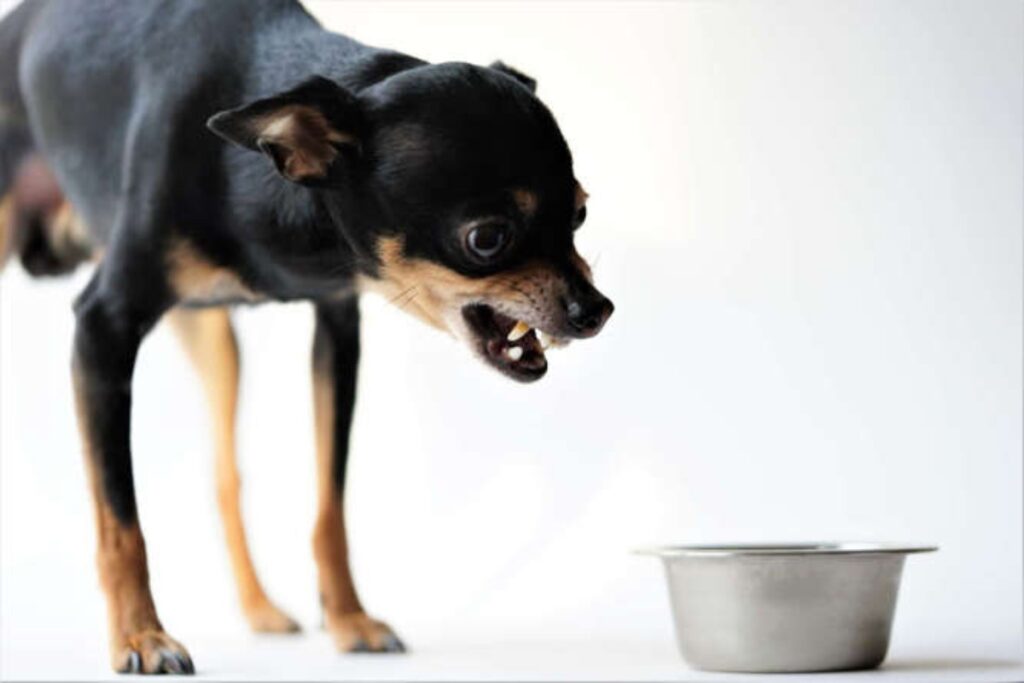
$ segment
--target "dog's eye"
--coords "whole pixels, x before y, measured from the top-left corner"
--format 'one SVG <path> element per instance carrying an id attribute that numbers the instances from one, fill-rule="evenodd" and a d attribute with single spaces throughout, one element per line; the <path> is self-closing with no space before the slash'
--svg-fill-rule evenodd
<path id="1" fill-rule="evenodd" d="M 479 259 L 486 260 L 492 259 L 504 249 L 509 240 L 509 226 L 505 223 L 498 221 L 493 221 L 474 226 L 466 235 L 466 246 L 471 255 Z"/>
<path id="2" fill-rule="evenodd" d="M 583 205 L 578 208 L 574 217 L 573 226 L 573 230 L 575 230 L 582 226 L 582 225 L 586 219 L 587 214 L 587 210 L 586 205 Z"/>

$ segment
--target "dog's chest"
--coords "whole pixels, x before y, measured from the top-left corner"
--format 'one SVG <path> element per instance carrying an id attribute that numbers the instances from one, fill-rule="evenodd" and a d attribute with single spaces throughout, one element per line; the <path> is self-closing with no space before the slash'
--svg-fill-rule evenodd
<path id="1" fill-rule="evenodd" d="M 188 243 L 183 241 L 175 244 L 168 252 L 168 282 L 179 302 L 185 305 L 196 306 L 222 305 L 236 303 L 256 303 L 266 300 L 266 294 L 255 291 L 243 282 L 239 275 L 232 270 L 212 263 Z"/>

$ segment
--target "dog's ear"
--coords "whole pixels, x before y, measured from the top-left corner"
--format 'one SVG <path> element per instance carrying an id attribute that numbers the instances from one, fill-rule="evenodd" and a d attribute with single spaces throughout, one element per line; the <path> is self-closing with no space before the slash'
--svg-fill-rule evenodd
<path id="1" fill-rule="evenodd" d="M 289 180 L 306 185 L 319 185 L 330 177 L 333 165 L 344 154 L 358 154 L 362 119 L 358 101 L 352 94 L 329 79 L 315 76 L 292 89 L 269 98 L 259 100 L 238 108 L 221 112 L 210 118 L 206 126 L 225 139 L 249 149 L 263 152 L 273 161 L 279 173 Z"/>
<path id="2" fill-rule="evenodd" d="M 511 77 L 523 85 L 533 93 L 536 93 L 537 83 L 535 79 L 508 65 L 501 61 L 495 61 L 488 67 Z"/>

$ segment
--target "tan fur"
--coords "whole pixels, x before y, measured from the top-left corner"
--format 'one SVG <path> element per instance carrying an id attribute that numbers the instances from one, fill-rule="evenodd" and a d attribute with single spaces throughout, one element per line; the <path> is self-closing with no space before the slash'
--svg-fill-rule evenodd
<path id="1" fill-rule="evenodd" d="M 332 474 L 332 466 L 335 443 L 334 425 L 336 405 L 332 378 L 334 371 L 329 362 L 321 362 L 314 367 L 313 388 L 317 465 L 318 495 L 318 508 L 312 543 L 316 563 L 325 624 L 333 639 L 338 650 L 345 652 L 366 648 L 380 650 L 387 648 L 389 640 L 396 639 L 392 630 L 386 623 L 371 618 L 366 614 L 358 597 L 349 565 L 343 497 L 337 492 Z"/>
<path id="2" fill-rule="evenodd" d="M 249 301 L 258 301 L 262 298 L 242 282 L 238 275 L 230 270 L 211 263 L 186 241 L 178 240 L 169 249 L 167 255 L 168 278 L 173 290 L 182 303 L 215 304 L 236 300 Z"/>
<path id="3" fill-rule="evenodd" d="M 551 268 L 537 263 L 529 263 L 517 269 L 479 278 L 469 278 L 433 261 L 405 257 L 402 238 L 383 238 L 378 243 L 378 256 L 382 265 L 379 278 L 360 277 L 359 289 L 378 292 L 400 307 L 415 315 L 425 322 L 439 329 L 446 330 L 445 312 L 453 306 L 476 301 L 511 302 L 544 296 L 559 285 L 559 277 Z"/>
<path id="4" fill-rule="evenodd" d="M 323 176 L 338 154 L 335 144 L 354 144 L 354 138 L 333 128 L 321 112 L 314 108 L 301 105 L 291 105 L 282 108 L 255 123 L 258 139 L 283 147 L 288 152 L 283 171 L 284 175 L 295 180 Z"/>
<path id="5" fill-rule="evenodd" d="M 56 251 L 67 253 L 79 253 L 88 254 L 93 261 L 98 260 L 102 254 L 102 250 L 92 243 L 92 239 L 84 222 L 68 201 L 64 201 L 54 215 L 50 224 L 50 232 L 49 241 Z"/>
<path id="6" fill-rule="evenodd" d="M 17 192 L 13 191 L 0 198 L 0 268 L 21 247 L 25 238 L 24 234 L 17 234 L 16 225 L 24 225 L 24 219 L 18 216 L 19 211 L 42 210 L 44 223 L 45 239 L 55 254 L 72 262 L 84 260 L 99 260 L 103 251 L 94 244 L 84 223 L 69 202 L 59 197 L 41 206 L 19 204 Z"/>
<path id="7" fill-rule="evenodd" d="M 524 216 L 531 217 L 535 214 L 538 206 L 538 198 L 536 194 L 528 190 L 522 188 L 513 190 L 512 194 L 517 207 Z"/>
<path id="8" fill-rule="evenodd" d="M 577 210 L 586 204 L 589 197 L 589 195 L 577 181 L 575 188 L 575 207 Z"/>
<path id="9" fill-rule="evenodd" d="M 143 671 L 155 672 L 159 667 L 160 649 L 165 648 L 182 653 L 187 652 L 181 645 L 166 635 L 158 618 L 150 590 L 145 544 L 137 521 L 127 525 L 119 521 L 105 500 L 99 473 L 95 465 L 99 456 L 86 414 L 84 383 L 77 369 L 73 374 L 79 428 L 85 455 L 86 469 L 94 504 L 97 547 L 97 564 L 101 587 L 106 597 L 108 611 L 109 645 L 112 666 L 117 670 L 123 670 L 132 651 L 140 654 Z"/>
<path id="10" fill-rule="evenodd" d="M 9 193 L 0 198 L 0 270 L 4 265 L 14 250 L 14 232 L 13 208 L 14 204 L 13 193 Z"/>
<path id="11" fill-rule="evenodd" d="M 336 491 L 332 474 L 332 464 L 335 445 L 334 420 L 336 407 L 332 377 L 333 368 L 319 366 L 314 369 L 313 381 L 314 415 L 317 463 L 318 499 L 318 512 L 313 537 L 314 557 L 318 567 L 320 591 L 328 627 L 336 616 L 364 611 L 355 590 L 348 562 L 347 538 L 345 529 L 343 500 Z"/>
<path id="12" fill-rule="evenodd" d="M 573 247 L 570 257 L 570 262 L 585 276 L 588 281 L 593 282 L 592 270 L 589 265 L 579 254 Z M 575 207 L 577 211 L 585 205 L 589 197 L 588 193 L 582 187 L 577 181 L 575 189 Z"/>
<path id="13" fill-rule="evenodd" d="M 241 484 L 236 455 L 236 422 L 239 375 L 239 358 L 237 342 L 227 308 L 189 310 L 178 308 L 171 311 L 169 320 L 187 352 L 202 382 L 211 416 L 215 449 L 218 504 L 239 598 L 244 614 L 255 632 L 295 632 L 299 625 L 271 602 L 257 577 L 248 547 L 241 512 Z"/>
<path id="14" fill-rule="evenodd" d="M 589 282 L 593 283 L 593 279 L 591 267 L 589 265 L 580 255 L 574 247 L 570 254 L 570 262 Z"/>

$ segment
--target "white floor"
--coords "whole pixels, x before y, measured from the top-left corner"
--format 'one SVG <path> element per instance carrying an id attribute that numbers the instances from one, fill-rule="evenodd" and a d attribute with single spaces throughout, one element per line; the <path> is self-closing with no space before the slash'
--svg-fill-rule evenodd
<path id="1" fill-rule="evenodd" d="M 787 680 L 814 681 L 959 681 L 975 683 L 1024 680 L 1024 664 L 1019 650 L 1011 646 L 1001 649 L 954 645 L 941 651 L 917 652 L 895 646 L 883 668 L 877 671 L 787 676 L 766 676 L 709 673 L 691 670 L 682 663 L 669 638 L 655 642 L 600 640 L 516 639 L 502 641 L 499 637 L 439 637 L 433 641 L 421 638 L 410 653 L 403 655 L 337 655 L 322 632 L 295 637 L 243 636 L 191 639 L 187 642 L 198 666 L 197 680 L 357 680 L 361 681 L 438 680 L 464 681 L 473 680 L 704 681 L 769 679 L 774 682 Z M 113 678 L 103 667 L 101 642 L 98 635 L 63 642 L 52 633 L 38 639 L 30 633 L 6 633 L 0 669 L 3 680 L 103 680 Z"/>

